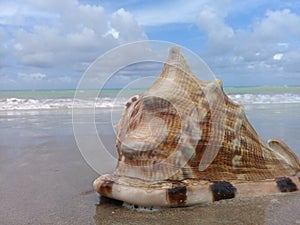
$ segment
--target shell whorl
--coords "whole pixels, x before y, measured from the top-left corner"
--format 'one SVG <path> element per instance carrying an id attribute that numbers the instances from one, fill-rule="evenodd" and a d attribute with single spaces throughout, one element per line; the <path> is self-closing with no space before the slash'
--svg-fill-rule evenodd
<path id="1" fill-rule="evenodd" d="M 179 48 L 175 46 L 170 49 L 169 56 L 159 77 L 148 90 L 133 98 L 127 103 L 118 126 L 116 145 L 119 157 L 118 164 L 113 174 L 101 177 L 93 183 L 100 194 L 119 199 L 128 199 L 125 193 L 122 198 L 117 194 L 105 194 L 104 187 L 117 183 L 119 189 L 131 188 L 146 198 L 150 196 L 145 192 L 153 190 L 161 194 L 168 190 L 175 191 L 192 191 L 190 195 L 198 194 L 202 195 L 200 190 L 206 190 L 207 182 L 218 181 L 222 183 L 213 183 L 209 190 L 213 192 L 219 185 L 232 188 L 230 196 L 234 196 L 236 189 L 225 182 L 252 183 L 278 179 L 277 184 L 285 187 L 291 181 L 280 178 L 296 176 L 300 169 L 299 159 L 286 144 L 277 139 L 272 139 L 266 144 L 259 136 L 249 122 L 241 105 L 235 103 L 224 93 L 221 81 L 216 79 L 210 82 L 206 82 L 199 79 L 194 75 Z M 155 203 L 149 198 L 144 205 Z M 176 203 L 166 203 L 170 205 L 181 205 L 180 201 Z M 289 190 L 297 190 L 296 186 Z M 129 198 L 129 202 L 137 202 Z M 177 187 L 173 190 L 175 182 Z M 160 202 L 163 206 L 166 202 Z"/>
<path id="2" fill-rule="evenodd" d="M 178 180 L 189 178 L 209 179 L 218 180 L 223 179 L 238 180 L 260 180 L 287 175 L 294 175 L 299 167 L 299 160 L 282 144 L 280 148 L 287 154 L 281 154 L 270 146 L 266 145 L 257 134 L 247 119 L 243 107 L 231 101 L 223 91 L 221 81 L 217 80 L 206 82 L 199 80 L 191 71 L 179 48 L 175 47 L 170 50 L 169 56 L 161 74 L 151 87 L 143 93 L 125 110 L 119 126 L 117 145 L 120 159 L 115 174 L 123 176 L 135 177 L 146 180 L 163 180 L 167 179 Z"/>

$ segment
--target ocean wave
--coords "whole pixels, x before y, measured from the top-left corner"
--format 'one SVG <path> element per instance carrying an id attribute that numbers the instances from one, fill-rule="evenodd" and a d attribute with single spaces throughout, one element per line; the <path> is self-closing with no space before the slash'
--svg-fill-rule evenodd
<path id="1" fill-rule="evenodd" d="M 30 99 L 12 98 L 0 99 L 0 111 L 11 110 L 38 110 L 61 109 L 84 108 L 108 108 L 119 107 L 123 106 L 127 99 L 115 99 L 107 97 L 108 98 L 97 98 L 93 100 L 71 99 L 72 98 L 60 99 Z"/>
<path id="2" fill-rule="evenodd" d="M 283 93 L 285 94 L 239 94 L 229 95 L 230 99 L 237 103 L 242 104 L 283 104 L 296 103 L 300 103 L 300 95 L 288 93 Z"/>
<path id="3" fill-rule="evenodd" d="M 48 110 L 53 109 L 61 109 L 84 108 L 106 108 L 123 107 L 127 99 L 123 98 L 101 97 L 103 98 L 98 98 L 87 100 L 67 98 L 51 99 L 34 99 L 10 98 L 0 99 L 0 111 L 9 110 L 37 110 L 44 109 Z M 256 104 L 279 104 L 300 103 L 300 95 L 294 94 L 287 93 L 283 94 L 230 94 L 229 98 L 235 102 L 243 105 Z"/>

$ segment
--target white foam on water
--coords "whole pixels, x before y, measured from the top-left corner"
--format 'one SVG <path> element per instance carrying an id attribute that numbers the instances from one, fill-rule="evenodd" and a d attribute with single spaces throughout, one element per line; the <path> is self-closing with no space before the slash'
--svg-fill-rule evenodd
<path id="1" fill-rule="evenodd" d="M 51 109 L 61 109 L 84 108 L 104 108 L 123 107 L 123 106 L 127 99 L 120 99 L 116 100 L 111 98 L 104 98 L 92 100 L 81 100 L 68 98 L 62 99 L 31 99 L 11 98 L 4 99 L 0 99 L 0 111 L 13 110 L 28 110 Z"/>
<path id="2" fill-rule="evenodd" d="M 283 104 L 296 103 L 300 103 L 300 95 L 288 93 L 283 93 L 285 94 L 239 94 L 229 95 L 229 98 L 235 102 L 241 104 Z"/>
<path id="3" fill-rule="evenodd" d="M 114 108 L 123 107 L 127 100 L 127 98 L 123 97 L 119 98 L 107 97 L 100 97 L 102 98 L 89 99 L 91 100 L 74 99 L 70 98 L 42 99 L 10 98 L 6 98 L 0 99 L 0 111 L 11 110 L 24 110 L 55 109 L 60 109 L 83 108 Z M 254 104 L 283 104 L 300 103 L 300 95 L 288 93 L 282 94 L 229 94 L 229 98 L 235 102 L 239 104 L 245 105 Z"/>

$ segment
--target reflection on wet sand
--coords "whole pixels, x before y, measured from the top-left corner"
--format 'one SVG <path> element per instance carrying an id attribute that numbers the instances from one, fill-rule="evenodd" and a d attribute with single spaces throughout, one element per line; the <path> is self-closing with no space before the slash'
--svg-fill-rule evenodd
<path id="1" fill-rule="evenodd" d="M 94 217 L 94 220 L 97 225 L 108 224 L 120 225 L 123 224 L 179 224 L 195 225 L 202 224 L 300 224 L 300 217 L 299 213 L 300 207 L 300 194 L 299 193 L 282 194 L 271 196 L 267 196 L 263 198 L 235 199 L 222 201 L 211 204 L 208 204 L 185 208 L 173 208 L 163 209 L 153 212 L 144 212 L 128 209 L 122 206 L 122 202 L 117 201 L 102 197 L 99 199 L 99 203 L 96 207 L 96 213 Z"/>

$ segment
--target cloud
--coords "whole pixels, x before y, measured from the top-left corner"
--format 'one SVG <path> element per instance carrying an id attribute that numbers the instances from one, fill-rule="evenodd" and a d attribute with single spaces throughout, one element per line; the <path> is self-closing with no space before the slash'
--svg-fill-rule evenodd
<path id="1" fill-rule="evenodd" d="M 4 41 L 6 37 L 6 35 L 3 29 L 0 26 L 0 70 L 5 64 L 5 56 L 7 53 L 6 47 L 4 43 L 5 43 Z"/>
<path id="2" fill-rule="evenodd" d="M 18 77 L 25 80 L 44 80 L 42 79 L 46 78 L 46 74 L 38 73 L 24 74 L 26 73 L 20 73 L 19 72 Z"/>
<path id="3" fill-rule="evenodd" d="M 115 39 L 118 39 L 119 37 L 120 32 L 116 30 L 116 29 L 111 27 L 110 22 L 109 25 L 110 29 L 102 36 L 104 37 L 108 37 L 106 36 L 113 35 L 111 36 Z"/>
<path id="4" fill-rule="evenodd" d="M 210 1 L 204 0 L 205 1 L 193 0 L 188 1 L 180 0 L 175 0 L 173 1 L 160 1 L 159 4 L 150 4 L 151 2 L 144 4 L 137 9 L 132 9 L 132 12 L 139 24 L 145 26 L 158 26 L 166 24 L 175 23 L 194 23 L 196 20 L 197 14 L 203 5 Z"/>
<path id="5" fill-rule="evenodd" d="M 224 22 L 225 15 L 222 13 L 216 8 L 214 8 L 210 6 L 204 6 L 202 10 L 200 12 L 198 18 L 198 24 L 200 28 L 204 30 L 208 37 L 208 44 L 209 48 L 213 50 L 215 54 L 219 52 L 222 52 L 232 47 L 234 35 L 234 30 Z"/>
<path id="6" fill-rule="evenodd" d="M 47 78 L 57 77 L 57 71 L 64 73 L 68 76 L 72 74 L 78 74 L 78 71 L 83 71 L 86 67 L 90 63 L 106 51 L 120 44 L 136 40 L 146 39 L 147 37 L 130 12 L 120 9 L 112 13 L 108 12 L 100 5 L 94 5 L 82 4 L 74 0 L 59 1 L 55 0 L 36 1 L 30 0 L 23 1 L 19 0 L 6 4 L 0 2 L 0 8 L 5 9 L 0 15 L 0 22 L 5 30 L 0 29 L 0 58 L 3 58 L 4 52 L 9 67 L 22 68 L 23 72 L 18 78 L 34 78 L 34 76 L 25 76 L 25 74 L 37 74 L 48 69 Z M 12 74 L 7 66 L 2 72 L 7 74 L 14 79 Z M 63 79 L 64 82 L 69 82 L 69 79 Z M 2 64 L 2 59 L 0 69 Z"/>
<path id="7" fill-rule="evenodd" d="M 281 60 L 283 55 L 282 53 L 278 53 L 274 55 L 273 58 L 275 60 Z"/>
<path id="8" fill-rule="evenodd" d="M 67 83 L 71 83 L 72 82 L 72 78 L 68 76 L 61 76 L 63 77 L 59 77 L 58 79 L 60 82 Z"/>
<path id="9" fill-rule="evenodd" d="M 117 32 L 118 32 L 118 38 L 123 42 L 134 41 L 146 39 L 146 35 L 136 21 L 133 15 L 122 8 L 112 14 L 111 20 L 110 23 L 111 27 Z"/>
<path id="10" fill-rule="evenodd" d="M 266 13 L 266 18 L 258 22 L 254 28 L 254 35 L 262 41 L 275 41 L 277 42 L 290 36 L 296 37 L 300 37 L 300 30 L 295 28 L 299 27 L 300 23 L 300 17 L 297 15 L 293 13 L 288 9 L 283 9 L 285 10 L 278 10 L 274 11 L 268 10 Z"/>
<path id="11" fill-rule="evenodd" d="M 81 5 L 73 1 L 68 1 L 70 4 L 64 4 L 61 8 L 58 4 L 55 8 L 60 8 L 58 12 L 53 12 L 53 20 L 60 18 L 55 25 L 47 24 L 37 24 L 29 29 L 19 29 L 14 32 L 15 37 L 11 43 L 12 49 L 17 62 L 29 66 L 52 66 L 60 64 L 76 63 L 95 59 L 98 55 L 111 48 L 121 43 L 136 40 L 145 39 L 146 36 L 136 22 L 131 14 L 123 9 L 117 11 L 110 16 L 106 15 L 104 9 L 100 6 Z M 120 34 L 113 37 L 105 34 L 111 32 L 111 26 Z M 46 5 L 37 5 L 41 8 L 46 7 Z M 70 11 L 67 13 L 63 12 Z"/>
<path id="12" fill-rule="evenodd" d="M 296 65 L 298 65 L 297 61 L 300 57 L 300 47 L 298 41 L 300 37 L 300 16 L 292 12 L 288 9 L 278 10 L 267 10 L 262 18 L 254 20 L 254 22 L 243 28 L 233 28 L 226 20 L 227 16 L 226 13 L 219 13 L 219 9 L 208 6 L 199 12 L 198 23 L 199 28 L 206 33 L 207 39 L 203 56 L 207 59 L 208 63 L 217 74 L 228 78 L 230 76 L 235 78 L 231 78 L 231 82 L 235 82 L 235 85 L 239 80 L 247 84 L 252 83 L 255 79 L 259 82 L 272 83 L 275 76 L 284 78 L 288 74 L 293 73 L 294 78 L 298 74 L 299 79 L 299 70 Z M 287 81 L 277 80 L 278 83 Z"/>
<path id="13" fill-rule="evenodd" d="M 137 83 L 141 86 L 134 86 L 137 88 L 145 87 L 145 86 L 149 87 L 153 82 L 153 76 L 155 79 L 161 72 L 163 67 L 163 63 L 159 62 L 154 62 L 144 61 L 146 62 L 141 62 L 132 64 L 122 68 L 110 77 L 107 81 L 105 85 L 105 87 L 112 88 L 118 88 L 126 86 L 133 83 Z M 141 82 L 138 82 L 138 80 L 141 80 Z M 152 80 L 152 82 L 149 82 L 149 80 Z M 149 78 L 152 77 L 152 79 Z"/>

